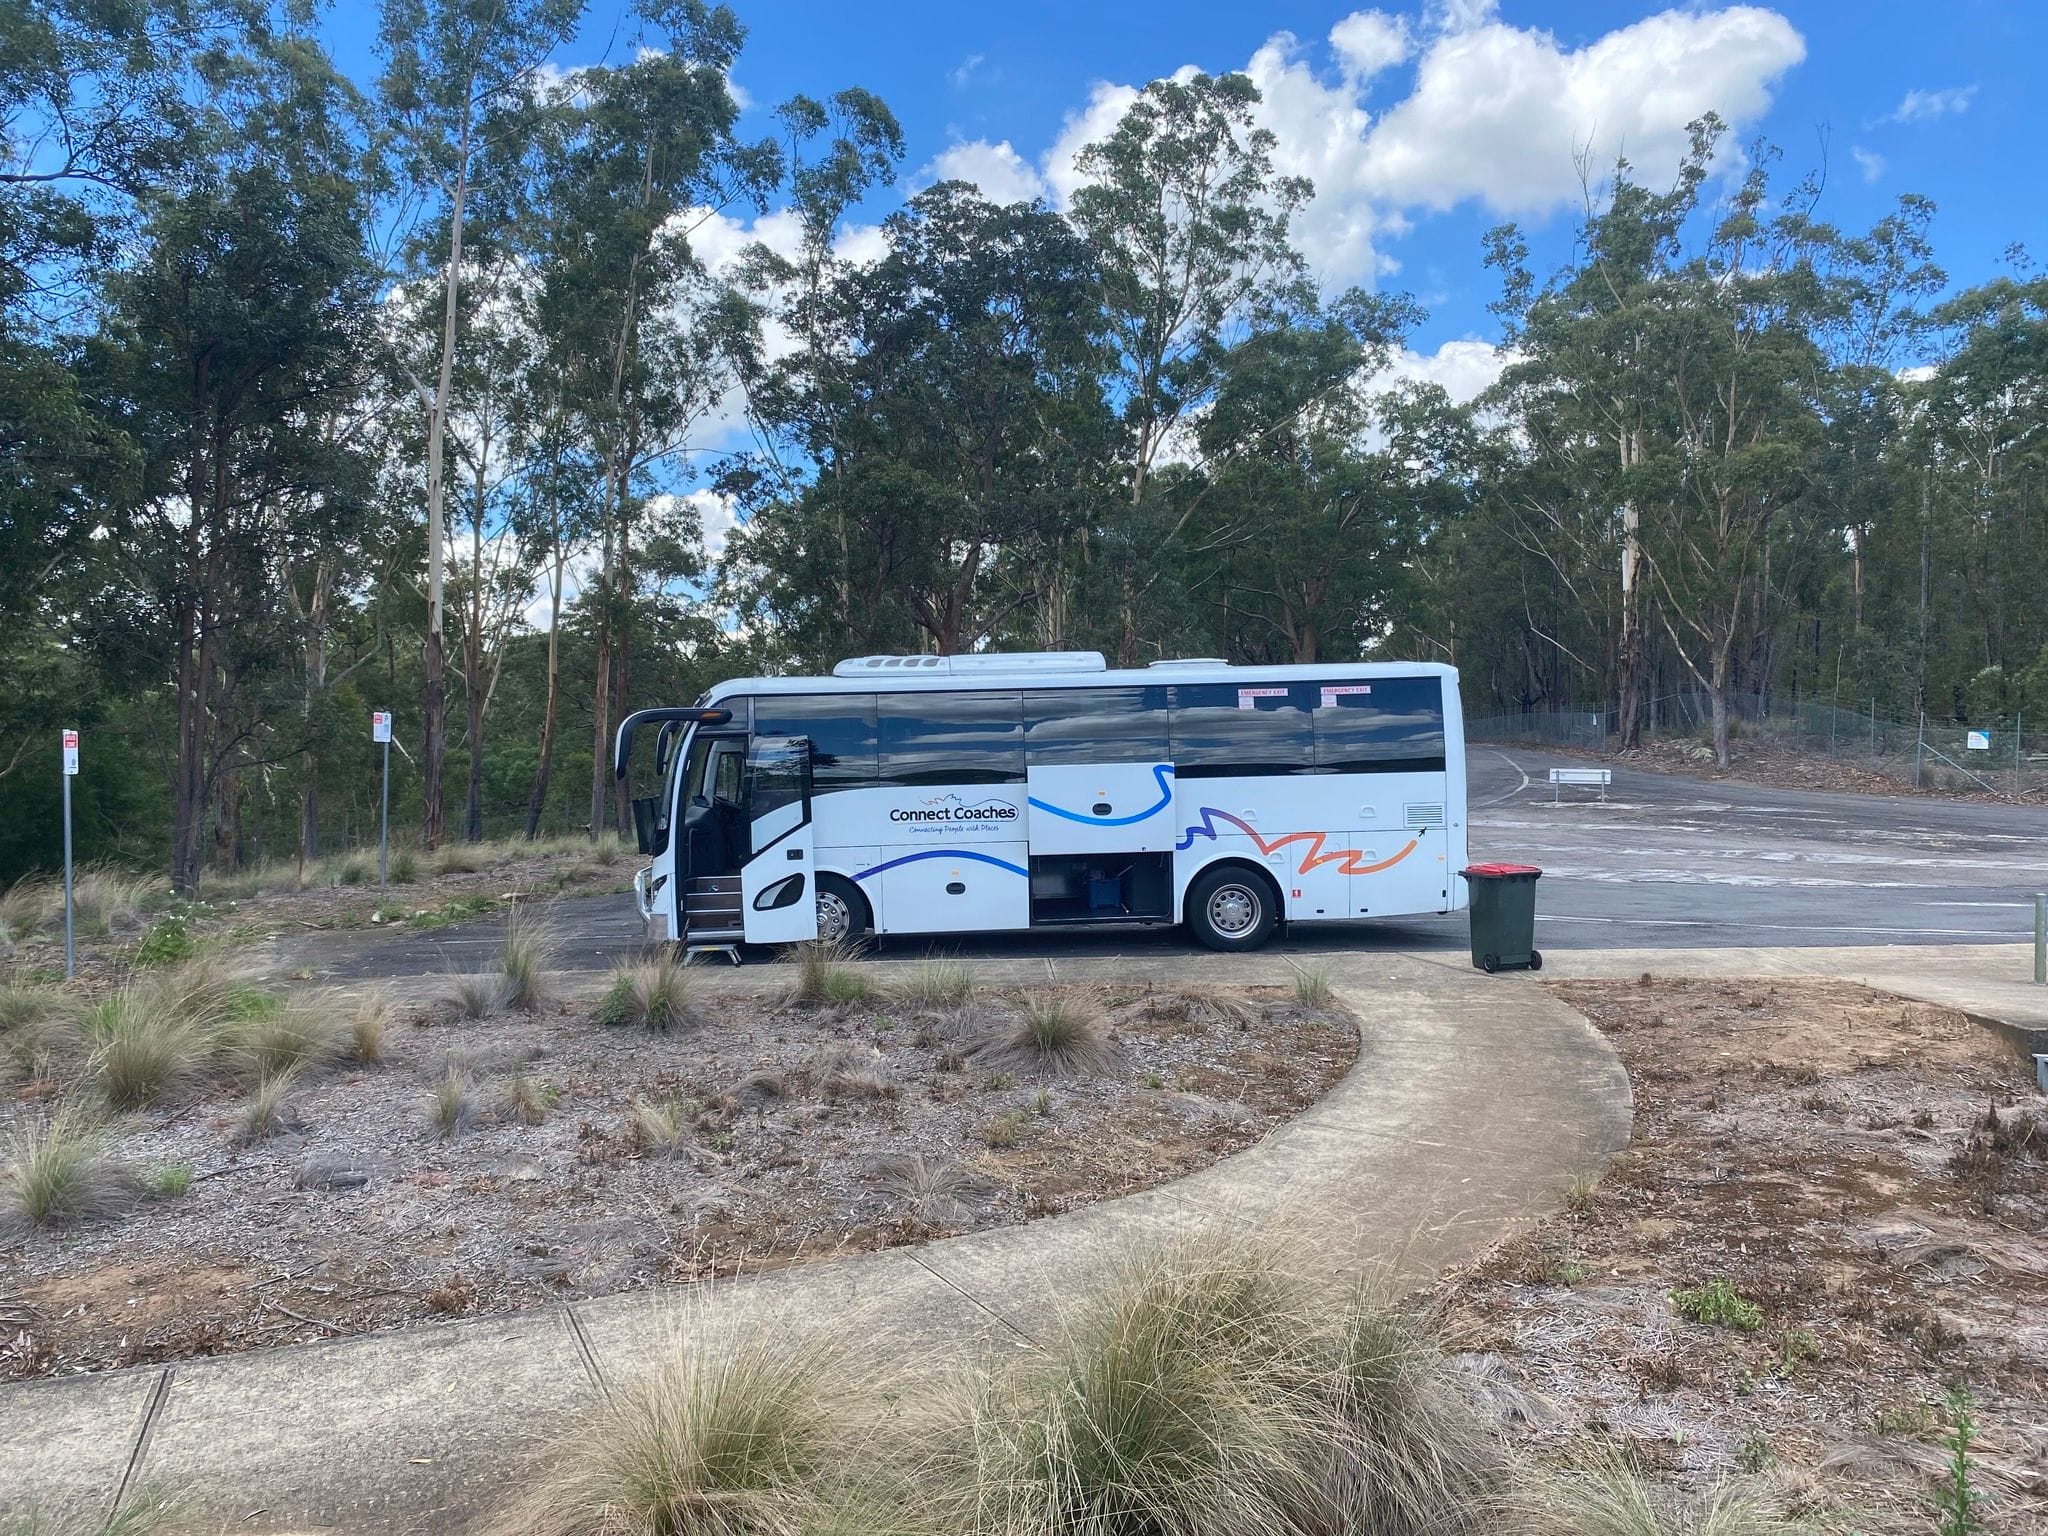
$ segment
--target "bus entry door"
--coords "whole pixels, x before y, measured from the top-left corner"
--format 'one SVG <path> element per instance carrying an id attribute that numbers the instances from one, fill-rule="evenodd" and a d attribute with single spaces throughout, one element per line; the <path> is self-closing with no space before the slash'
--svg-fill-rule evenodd
<path id="1" fill-rule="evenodd" d="M 761 737 L 750 742 L 746 759 L 745 797 L 750 846 L 740 874 L 745 939 L 751 943 L 786 943 L 816 938 L 817 930 L 811 789 L 811 752 L 808 737 Z"/>

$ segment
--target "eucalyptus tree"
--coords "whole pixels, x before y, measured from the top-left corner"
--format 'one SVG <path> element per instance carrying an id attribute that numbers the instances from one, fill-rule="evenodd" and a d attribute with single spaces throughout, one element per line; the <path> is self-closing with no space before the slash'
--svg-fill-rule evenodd
<path id="1" fill-rule="evenodd" d="M 1115 649 L 1121 662 L 1135 661 L 1141 630 L 1141 605 L 1170 562 L 1160 560 L 1183 530 L 1178 518 L 1145 515 L 1155 466 L 1214 395 L 1231 342 L 1249 329 L 1282 322 L 1286 312 L 1313 297 L 1302 257 L 1289 240 L 1290 219 L 1314 194 L 1307 179 L 1276 175 L 1271 161 L 1276 137 L 1254 123 L 1260 93 L 1246 75 L 1197 75 L 1149 83 L 1106 138 L 1085 148 L 1076 165 L 1084 180 L 1072 197 L 1071 216 L 1096 249 L 1109 332 L 1118 357 L 1110 388 L 1122 410 L 1124 490 L 1130 512 L 1104 529 L 1115 557 Z"/>
<path id="2" fill-rule="evenodd" d="M 379 88 L 390 148 L 405 177 L 405 204 L 399 217 L 418 216 L 413 254 L 439 287 L 442 313 L 433 386 L 420 385 L 428 413 L 425 478 L 427 588 L 424 645 L 423 838 L 431 850 L 443 837 L 446 692 L 443 631 L 445 435 L 454 400 L 466 238 L 477 201 L 507 203 L 517 194 L 523 158 L 518 145 L 531 129 L 535 86 L 542 66 L 577 27 L 584 0 L 382 0 L 380 39 L 385 65 Z"/>
<path id="3" fill-rule="evenodd" d="M 626 821 L 623 799 L 614 806 L 608 751 L 613 722 L 630 680 L 636 520 L 665 485 L 696 428 L 730 389 L 755 336 L 755 310 L 707 270 L 691 244 L 702 225 L 735 206 L 760 206 L 781 175 L 781 155 L 773 141 L 745 144 L 734 135 L 739 111 L 727 78 L 745 34 L 726 8 L 650 0 L 637 12 L 646 32 L 633 63 L 582 71 L 561 86 L 553 107 L 564 119 L 550 154 L 542 203 L 566 239 L 549 248 L 536 325 L 576 365 L 567 385 L 572 411 L 601 471 L 595 537 L 600 558 L 581 600 L 592 616 L 596 642 L 590 831 Z"/>
<path id="4" fill-rule="evenodd" d="M 947 654 L 973 649 L 1033 614 L 1064 538 L 1083 526 L 1099 498 L 1112 424 L 1101 381 L 1105 365 L 1100 299 L 1090 249 L 1062 218 L 1034 204 L 993 205 L 963 183 L 947 182 L 923 191 L 883 226 L 888 250 L 872 267 L 841 270 L 808 307 L 813 319 L 807 345 L 786 361 L 793 375 L 834 377 L 840 396 L 830 414 L 770 422 L 777 433 L 818 433 L 807 445 L 824 463 L 796 492 L 759 508 L 740 542 L 739 557 L 758 573 L 747 606 L 787 630 L 793 646 L 816 659 L 843 647 L 911 646 Z"/>
<path id="5" fill-rule="evenodd" d="M 294 711 L 269 693 L 291 648 L 281 585 L 292 562 L 344 541 L 362 510 L 368 472 L 353 444 L 330 432 L 332 414 L 359 399 L 374 279 L 363 242 L 366 179 L 352 91 L 309 37 L 284 32 L 214 56 L 206 64 L 210 96 L 190 126 L 189 159 L 149 197 L 134 261 L 104 280 L 104 325 L 92 345 L 87 374 L 101 407 L 141 445 L 145 469 L 136 496 L 112 510 L 105 544 L 123 579 L 104 591 L 95 639 L 113 669 L 162 667 L 174 695 L 170 879 L 181 894 L 197 888 L 208 812 L 224 778 L 296 752 L 298 744 L 267 741 L 272 720 Z"/>

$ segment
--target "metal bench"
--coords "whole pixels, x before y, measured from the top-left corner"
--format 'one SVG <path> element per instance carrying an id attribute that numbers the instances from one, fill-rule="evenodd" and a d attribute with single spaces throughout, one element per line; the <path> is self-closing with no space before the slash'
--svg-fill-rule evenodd
<path id="1" fill-rule="evenodd" d="M 1607 787 L 1612 783 L 1612 771 L 1607 768 L 1562 768 L 1554 767 L 1548 770 L 1549 781 L 1553 787 L 1553 802 L 1558 802 L 1563 786 L 1592 787 L 1599 789 L 1600 799 L 1605 800 Z"/>

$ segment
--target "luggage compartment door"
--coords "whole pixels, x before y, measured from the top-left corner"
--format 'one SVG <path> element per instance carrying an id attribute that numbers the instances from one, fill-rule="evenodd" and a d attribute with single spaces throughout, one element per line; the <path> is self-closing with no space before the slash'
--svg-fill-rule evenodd
<path id="1" fill-rule="evenodd" d="M 1027 772 L 1030 848 L 1033 855 L 1171 851 L 1175 837 L 1173 818 L 1173 766 L 1169 763 L 1121 763 L 1097 765 L 1031 766 Z"/>

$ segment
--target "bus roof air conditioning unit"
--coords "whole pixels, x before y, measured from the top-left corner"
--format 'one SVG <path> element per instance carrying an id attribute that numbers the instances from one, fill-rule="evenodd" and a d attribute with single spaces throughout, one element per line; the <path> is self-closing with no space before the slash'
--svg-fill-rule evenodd
<path id="1" fill-rule="evenodd" d="M 1152 669 L 1161 669 L 1185 667 L 1221 667 L 1229 665 L 1224 658 L 1171 658 L 1152 661 L 1148 666 Z"/>
<path id="2" fill-rule="evenodd" d="M 881 655 L 844 659 L 833 668 L 835 678 L 920 673 L 958 676 L 1044 672 L 1105 672 L 1107 663 L 1100 652 L 1073 651 L 1069 652 L 982 653 L 947 656 L 925 655 Z"/>

